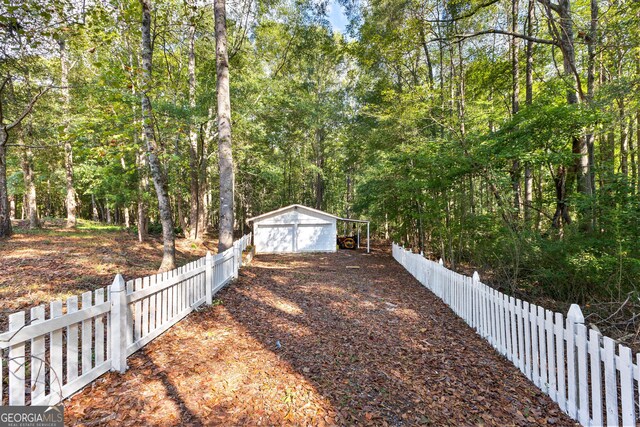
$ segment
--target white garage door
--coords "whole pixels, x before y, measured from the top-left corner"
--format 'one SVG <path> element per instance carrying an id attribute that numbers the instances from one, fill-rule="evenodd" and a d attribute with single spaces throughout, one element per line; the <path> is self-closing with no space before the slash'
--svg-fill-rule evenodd
<path id="1" fill-rule="evenodd" d="M 293 225 L 258 225 L 255 237 L 255 243 L 257 251 L 263 253 L 293 252 Z"/>
<path id="2" fill-rule="evenodd" d="M 335 251 L 336 239 L 332 224 L 311 224 L 307 225 L 303 224 L 299 224 L 297 228 L 297 251 Z"/>

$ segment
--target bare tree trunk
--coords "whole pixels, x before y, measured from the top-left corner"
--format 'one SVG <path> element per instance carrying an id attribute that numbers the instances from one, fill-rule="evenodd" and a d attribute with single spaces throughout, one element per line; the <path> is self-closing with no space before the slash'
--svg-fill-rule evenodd
<path id="1" fill-rule="evenodd" d="M 10 215 L 10 208 L 8 200 L 7 173 L 6 164 L 6 144 L 8 140 L 8 133 L 5 127 L 4 127 L 0 121 L 0 237 L 7 237 L 11 235 L 12 231 Z"/>
<path id="2" fill-rule="evenodd" d="M 637 195 L 640 195 L 640 111 L 636 113 L 636 143 L 637 163 Z"/>
<path id="3" fill-rule="evenodd" d="M 598 37 L 597 31 L 598 17 L 599 12 L 597 0 L 590 0 L 590 8 L 591 16 L 590 29 L 588 38 L 587 79 L 587 95 L 586 100 L 588 104 L 592 103 L 594 98 L 596 75 L 595 71 L 596 57 L 596 45 Z M 588 153 L 588 165 L 590 176 L 591 194 L 595 194 L 596 189 L 595 182 L 595 170 L 594 147 L 595 138 L 593 129 L 588 129 L 585 139 Z M 592 219 L 592 226 L 595 227 L 596 217 L 595 212 L 593 212 Z"/>
<path id="4" fill-rule="evenodd" d="M 155 135 L 151 102 L 147 93 L 151 86 L 152 78 L 152 57 L 153 53 L 151 41 L 151 0 L 140 0 L 142 8 L 142 76 L 141 99 L 143 118 L 143 126 L 146 141 L 148 158 L 152 177 L 158 200 L 158 205 L 163 232 L 163 258 L 159 270 L 164 272 L 176 268 L 175 257 L 175 239 L 172 213 L 170 201 L 168 194 L 168 185 L 166 175 L 158 157 L 159 149 Z"/>
<path id="5" fill-rule="evenodd" d="M 530 162 L 526 162 L 524 168 L 524 198 L 524 215 L 525 223 L 531 222 L 531 212 L 533 205 L 533 173 Z M 533 42 L 527 39 L 526 48 L 526 66 L 525 89 L 525 102 L 527 106 L 531 106 L 533 99 Z M 529 0 L 527 10 L 527 27 L 526 32 L 529 37 L 533 37 L 534 0 Z"/>
<path id="6" fill-rule="evenodd" d="M 13 195 L 11 195 L 7 198 L 9 199 L 10 211 L 10 219 L 13 220 L 15 219 L 16 211 L 16 205 L 15 196 Z"/>
<path id="7" fill-rule="evenodd" d="M 636 167 L 636 148 L 634 142 L 633 134 L 634 128 L 634 120 L 633 116 L 629 116 L 628 131 L 629 149 L 630 163 L 630 186 L 629 190 L 631 195 L 633 195 L 635 190 L 636 180 L 637 176 L 636 175 L 637 170 Z"/>
<path id="8" fill-rule="evenodd" d="M 148 235 L 148 216 L 147 201 L 145 200 L 145 196 L 149 191 L 149 185 L 147 173 L 147 161 L 144 152 L 140 151 L 138 154 L 138 159 L 137 164 L 139 176 L 138 192 L 137 213 L 138 240 L 142 243 Z"/>
<path id="9" fill-rule="evenodd" d="M 189 4 L 190 12 L 190 19 L 188 32 L 189 36 L 188 71 L 189 95 L 190 118 L 189 129 L 189 154 L 190 168 L 189 172 L 190 178 L 190 197 L 189 238 L 193 240 L 197 240 L 201 238 L 203 233 L 202 225 L 200 219 L 203 202 L 199 188 L 202 184 L 200 181 L 200 168 L 198 154 L 198 136 L 197 127 L 194 119 L 196 104 L 196 72 L 195 49 L 196 17 L 196 5 Z"/>
<path id="10" fill-rule="evenodd" d="M 76 195 L 73 179 L 73 152 L 71 142 L 69 138 L 69 132 L 70 96 L 68 76 L 69 72 L 69 67 L 66 46 L 66 41 L 63 36 L 58 39 L 60 51 L 61 75 L 61 88 L 63 104 L 63 111 L 62 116 L 64 131 L 64 153 L 65 165 L 66 187 L 66 197 L 65 199 L 67 214 L 66 228 L 71 228 L 76 226 L 76 212 L 77 208 Z"/>
<path id="11" fill-rule="evenodd" d="M 91 194 L 92 210 L 92 220 L 96 222 L 100 221 L 99 220 L 99 218 L 98 209 L 95 201 L 95 197 L 93 193 Z"/>
<path id="12" fill-rule="evenodd" d="M 225 0 L 214 0 L 216 47 L 217 93 L 218 139 L 220 185 L 219 240 L 218 251 L 221 252 L 231 247 L 233 243 L 234 205 L 234 174 L 232 150 L 230 90 L 229 83 L 229 68 L 227 46 L 226 21 L 226 10 Z"/>
<path id="13" fill-rule="evenodd" d="M 108 202 L 109 201 L 105 200 L 104 209 L 105 207 L 105 215 L 107 224 L 112 224 L 112 220 L 111 211 L 109 207 Z"/>
<path id="14" fill-rule="evenodd" d="M 629 179 L 629 145 L 628 134 L 626 125 L 624 105 L 624 100 L 619 100 L 619 117 L 620 125 L 619 123 L 620 133 L 620 168 L 622 175 L 625 179 Z"/>
<path id="15" fill-rule="evenodd" d="M 510 47 L 512 71 L 512 115 L 515 116 L 519 111 L 519 98 L 520 94 L 519 75 L 519 39 L 512 36 L 510 42 Z M 510 172 L 513 196 L 513 204 L 516 220 L 522 210 L 521 187 L 520 183 L 521 167 L 519 159 L 514 159 L 512 163 Z M 512 0 L 511 5 L 511 13 L 510 17 L 511 23 L 511 30 L 514 34 L 518 32 L 518 24 L 519 0 Z"/>
<path id="16" fill-rule="evenodd" d="M 36 189 L 34 181 L 33 162 L 33 154 L 31 148 L 26 147 L 23 152 L 22 165 L 26 199 L 26 212 L 29 219 L 29 228 L 34 229 L 40 227 L 37 214 Z"/>

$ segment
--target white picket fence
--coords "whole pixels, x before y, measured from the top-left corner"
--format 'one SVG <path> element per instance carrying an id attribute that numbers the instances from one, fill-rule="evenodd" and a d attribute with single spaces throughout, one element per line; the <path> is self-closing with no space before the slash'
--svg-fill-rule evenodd
<path id="1" fill-rule="evenodd" d="M 565 320 L 563 315 L 506 295 L 480 282 L 477 272 L 471 278 L 447 269 L 439 263 L 433 262 L 394 243 L 392 247 L 392 256 L 421 283 L 439 297 L 459 316 L 482 336 L 501 354 L 507 358 L 527 376 L 530 380 L 559 405 L 564 412 L 584 426 L 636 426 L 637 405 L 640 405 L 640 352 L 634 359 L 630 348 L 617 344 L 614 340 L 586 327 L 580 308 L 573 304 Z"/>
<path id="2" fill-rule="evenodd" d="M 213 257 L 209 252 L 205 257 L 171 271 L 125 282 L 119 273 L 111 286 L 81 294 L 80 302 L 75 296 L 63 301 L 50 302 L 48 313 L 43 305 L 31 309 L 28 318 L 24 311 L 9 315 L 9 331 L 0 334 L 0 404 L 5 405 L 48 405 L 55 404 L 75 393 L 109 370 L 123 372 L 127 369 L 126 359 L 204 303 L 211 304 L 213 295 L 237 276 L 242 262 L 242 253 L 251 242 L 251 233 L 234 242 L 232 248 Z"/>

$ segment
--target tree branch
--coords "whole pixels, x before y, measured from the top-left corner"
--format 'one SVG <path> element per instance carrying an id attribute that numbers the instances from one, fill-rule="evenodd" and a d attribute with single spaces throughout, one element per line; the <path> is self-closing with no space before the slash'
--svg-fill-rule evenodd
<path id="1" fill-rule="evenodd" d="M 479 5 L 473 9 L 463 14 L 450 19 L 436 19 L 432 20 L 430 19 L 426 19 L 425 22 L 434 23 L 450 23 L 467 18 L 474 16 L 478 12 L 482 9 L 490 6 L 500 1 L 501 0 L 490 0 L 483 4 Z"/>
<path id="2" fill-rule="evenodd" d="M 8 131 L 20 124 L 25 117 L 30 113 L 33 107 L 40 97 L 50 90 L 50 86 L 42 89 L 33 97 L 29 103 L 25 108 L 20 116 L 13 122 L 5 127 L 6 131 Z"/>
<path id="3" fill-rule="evenodd" d="M 549 0 L 537 0 L 541 3 L 547 7 L 551 9 L 557 13 L 560 13 L 560 6 L 557 4 L 553 3 Z"/>
<path id="4" fill-rule="evenodd" d="M 449 38 L 438 38 L 430 40 L 429 39 L 429 43 L 434 42 L 450 41 L 453 38 L 457 42 L 476 37 L 489 34 L 497 34 L 510 36 L 526 40 L 537 43 L 551 45 L 558 45 L 558 42 L 553 40 L 542 39 L 508 31 L 504 30 L 496 29 L 490 29 L 470 34 L 462 34 L 454 35 Z"/>

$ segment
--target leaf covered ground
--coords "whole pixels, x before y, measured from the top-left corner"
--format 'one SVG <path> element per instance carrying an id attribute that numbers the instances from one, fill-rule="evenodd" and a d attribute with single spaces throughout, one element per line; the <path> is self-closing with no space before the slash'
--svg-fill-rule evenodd
<path id="1" fill-rule="evenodd" d="M 31 230 L 17 228 L 14 235 L 7 239 L 0 239 L 0 331 L 5 330 L 8 314 L 59 299 L 63 299 L 111 284 L 117 272 L 129 279 L 156 273 L 162 259 L 162 243 L 158 237 L 152 235 L 143 243 L 138 242 L 137 235 L 114 225 L 107 225 L 81 220 L 76 229 L 64 229 L 64 220 L 46 220 L 43 229 Z M 201 244 L 182 239 L 176 239 L 176 250 L 179 265 L 203 256 L 208 249 Z"/>
<path id="2" fill-rule="evenodd" d="M 385 251 L 369 255 L 353 251 L 341 251 L 336 254 L 316 255 L 258 256 L 249 267 L 243 268 L 240 279 L 219 293 L 215 305 L 196 312 L 127 360 L 130 368 L 124 375 L 109 373 L 66 402 L 66 422 L 81 425 L 373 425 L 377 426 L 434 425 L 574 425 L 557 406 L 461 321 L 446 306 L 405 272 Z"/>

